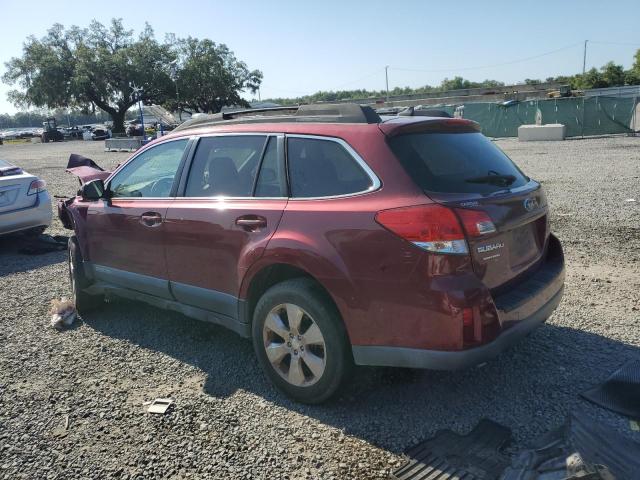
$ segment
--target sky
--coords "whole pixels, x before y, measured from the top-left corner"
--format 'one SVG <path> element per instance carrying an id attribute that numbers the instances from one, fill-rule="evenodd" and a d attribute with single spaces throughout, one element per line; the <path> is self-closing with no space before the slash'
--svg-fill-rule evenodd
<path id="1" fill-rule="evenodd" d="M 121 17 L 127 27 L 139 32 L 146 21 L 153 27 L 158 38 L 163 39 L 166 33 L 174 33 L 179 37 L 209 38 L 218 43 L 224 43 L 251 69 L 260 69 L 264 75 L 260 98 L 293 97 L 325 90 L 365 88 L 385 89 L 385 66 L 389 66 L 389 87 L 437 85 L 446 77 L 460 76 L 477 82 L 489 78 L 512 84 L 527 79 L 578 73 L 582 70 L 584 40 L 588 40 L 587 67 L 599 67 L 610 60 L 629 68 L 640 45 L 640 0 L 620 0 L 611 5 L 601 1 L 474 1 L 380 0 L 270 1 L 246 0 L 230 1 L 156 0 L 149 2 L 109 0 L 97 8 L 72 2 L 30 1 L 0 0 L 0 76 L 5 70 L 4 62 L 21 54 L 23 41 L 30 35 L 42 37 L 53 23 L 87 26 L 93 18 L 107 24 L 112 17 Z M 14 113 L 17 109 L 7 101 L 8 86 L 0 82 L 0 113 Z"/>

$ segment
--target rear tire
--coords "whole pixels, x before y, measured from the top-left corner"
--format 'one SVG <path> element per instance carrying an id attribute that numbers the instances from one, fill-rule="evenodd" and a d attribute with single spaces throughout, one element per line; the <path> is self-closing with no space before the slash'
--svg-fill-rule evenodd
<path id="1" fill-rule="evenodd" d="M 323 403 L 337 392 L 351 372 L 353 362 L 349 340 L 338 311 L 314 281 L 302 277 L 282 282 L 268 289 L 260 299 L 254 311 L 252 330 L 254 349 L 260 364 L 266 375 L 277 388 L 296 401 L 309 404 Z"/>
<path id="2" fill-rule="evenodd" d="M 72 236 L 69 240 L 68 247 L 68 259 L 69 275 L 72 293 L 72 300 L 78 313 L 82 314 L 97 308 L 103 304 L 104 300 L 104 295 L 90 295 L 83 290 L 91 285 L 91 282 L 85 274 L 83 262 L 78 242 L 76 237 Z"/>

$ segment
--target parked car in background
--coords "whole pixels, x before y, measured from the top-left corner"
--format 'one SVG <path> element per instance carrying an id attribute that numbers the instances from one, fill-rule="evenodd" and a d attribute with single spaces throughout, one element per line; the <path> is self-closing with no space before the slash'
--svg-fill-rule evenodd
<path id="1" fill-rule="evenodd" d="M 278 388 L 300 402 L 317 403 L 329 398 L 347 378 L 352 364 L 453 370 L 475 365 L 494 357 L 545 321 L 560 303 L 564 282 L 564 262 L 561 244 L 550 232 L 547 201 L 541 185 L 528 177 L 469 120 L 408 115 L 382 118 L 368 107 L 342 103 L 224 113 L 188 121 L 173 132 L 142 148 L 110 175 L 88 167 L 77 174 L 86 181 L 79 195 L 59 204 L 59 216 L 66 227 L 76 232 L 69 242 L 69 268 L 74 298 L 80 312 L 98 306 L 105 294 L 132 298 L 225 326 L 253 340 L 254 350 L 267 376 Z"/>
<path id="2" fill-rule="evenodd" d="M 107 127 L 103 125 L 97 125 L 92 128 L 91 134 L 92 140 L 104 140 L 108 138 L 109 138 L 109 131 Z"/>
<path id="3" fill-rule="evenodd" d="M 20 168 L 0 159 L 0 235 L 22 231 L 36 235 L 41 233 L 50 225 L 52 216 L 51 200 L 46 188 L 45 181 L 24 171 Z"/>

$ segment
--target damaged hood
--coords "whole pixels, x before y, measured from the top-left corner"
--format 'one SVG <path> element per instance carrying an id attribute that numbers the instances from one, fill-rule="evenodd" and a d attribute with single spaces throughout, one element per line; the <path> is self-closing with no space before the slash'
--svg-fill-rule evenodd
<path id="1" fill-rule="evenodd" d="M 98 179 L 105 180 L 112 173 L 103 169 L 92 160 L 86 157 L 76 154 L 71 154 L 67 166 L 66 171 L 78 177 L 81 183 L 82 184 Z"/>

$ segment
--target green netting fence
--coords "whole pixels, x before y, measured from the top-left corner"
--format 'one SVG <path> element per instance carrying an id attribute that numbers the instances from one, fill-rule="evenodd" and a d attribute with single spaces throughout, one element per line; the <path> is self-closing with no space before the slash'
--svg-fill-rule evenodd
<path id="1" fill-rule="evenodd" d="M 462 116 L 480 123 L 484 135 L 495 137 L 517 137 L 519 126 L 525 124 L 535 124 L 537 110 L 541 112 L 542 124 L 560 123 L 566 125 L 568 137 L 628 133 L 640 130 L 640 119 L 634 116 L 640 97 L 613 97 L 595 96 L 519 101 L 500 103 L 470 103 L 462 105 L 445 105 L 428 107 L 442 109 L 453 115 L 457 107 L 463 109 Z"/>

